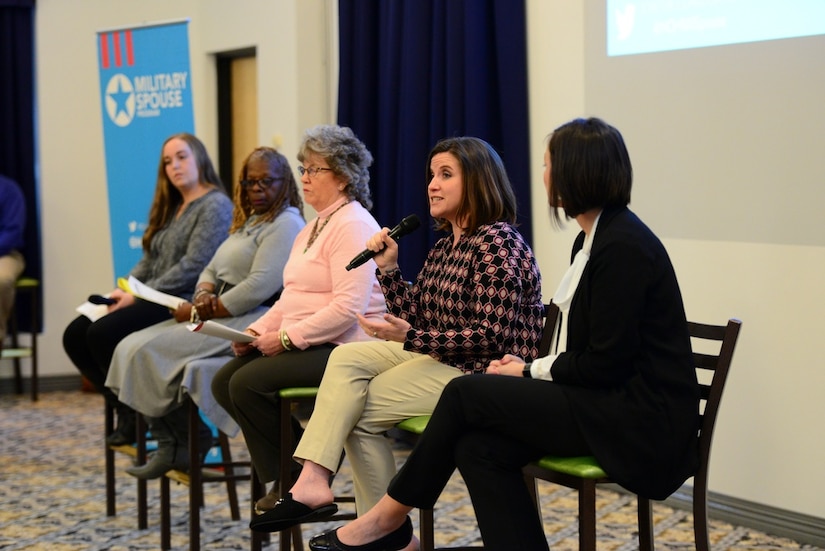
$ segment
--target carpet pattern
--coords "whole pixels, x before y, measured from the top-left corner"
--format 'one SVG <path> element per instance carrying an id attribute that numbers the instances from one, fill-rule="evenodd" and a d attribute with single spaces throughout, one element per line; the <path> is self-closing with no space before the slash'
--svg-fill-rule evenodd
<path id="1" fill-rule="evenodd" d="M 117 516 L 106 517 L 103 445 L 103 404 L 100 395 L 79 392 L 45 392 L 35 404 L 25 396 L 0 396 L 0 550 L 52 551 L 121 550 L 159 549 L 159 483 L 149 483 L 149 528 L 137 530 L 136 481 L 122 471 L 131 463 L 127 456 L 117 455 Z M 205 550 L 238 550 L 250 548 L 248 483 L 239 483 L 241 521 L 232 521 L 223 484 L 206 484 L 201 523 L 201 548 Z M 471 503 L 460 476 L 455 475 L 436 506 L 436 545 L 481 545 Z M 607 490 L 598 492 L 598 551 L 621 551 L 637 549 L 635 502 L 632 497 Z M 552 550 L 577 551 L 577 495 L 571 490 L 543 483 L 540 488 L 545 532 Z M 717 521 L 711 524 L 711 541 L 714 551 L 763 551 L 783 549 L 824 550 Z M 653 505 L 657 549 L 677 551 L 694 549 L 691 514 L 676 510 L 657 503 Z M 172 484 L 172 549 L 188 549 L 188 490 L 184 485 Z M 351 492 L 351 479 L 346 461 L 332 488 L 339 494 Z M 317 523 L 303 526 L 305 540 L 337 523 Z M 234 459 L 248 458 L 241 436 L 231 441 Z M 409 447 L 399 442 L 395 451 L 399 464 L 405 460 Z M 268 550 L 276 549 L 277 534 L 273 534 Z M 412 516 L 417 529 L 417 515 Z"/>

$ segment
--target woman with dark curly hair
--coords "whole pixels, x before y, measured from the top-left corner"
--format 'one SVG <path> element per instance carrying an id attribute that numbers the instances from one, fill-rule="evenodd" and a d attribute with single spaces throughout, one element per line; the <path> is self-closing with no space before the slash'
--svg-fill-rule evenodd
<path id="1" fill-rule="evenodd" d="M 262 483 L 274 481 L 279 473 L 280 409 L 278 391 L 285 387 L 316 386 L 320 383 L 329 355 L 341 343 L 374 339 L 358 326 L 357 314 L 380 320 L 386 307 L 374 273 L 375 263 L 350 272 L 345 269 L 348 262 L 363 249 L 364 242 L 380 228 L 367 209 L 371 207 L 368 170 L 373 156 L 349 128 L 324 124 L 305 132 L 298 154 L 305 201 L 316 210 L 317 216 L 297 235 L 284 271 L 284 290 L 270 310 L 247 326 L 246 332 L 256 337 L 250 344 L 233 343 L 233 349 L 237 357 L 221 368 L 212 380 L 212 394 L 240 425 L 256 471 Z M 268 495 L 256 506 L 267 509 Z M 294 419 L 295 439 L 301 426 Z"/>

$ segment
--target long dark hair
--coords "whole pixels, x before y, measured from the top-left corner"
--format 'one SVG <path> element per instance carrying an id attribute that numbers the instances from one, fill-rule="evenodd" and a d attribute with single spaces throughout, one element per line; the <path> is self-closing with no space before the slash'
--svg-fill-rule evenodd
<path id="1" fill-rule="evenodd" d="M 185 132 L 172 135 L 165 140 L 162 145 L 157 174 L 157 180 L 155 192 L 150 210 L 148 225 L 143 235 L 142 242 L 144 251 L 148 252 L 154 235 L 164 227 L 175 213 L 183 201 L 182 195 L 169 180 L 166 173 L 163 155 L 163 150 L 167 143 L 173 139 L 179 139 L 187 143 L 195 158 L 199 176 L 199 181 L 203 184 L 220 190 L 226 194 L 226 189 L 215 169 L 203 143 L 193 135 Z"/>

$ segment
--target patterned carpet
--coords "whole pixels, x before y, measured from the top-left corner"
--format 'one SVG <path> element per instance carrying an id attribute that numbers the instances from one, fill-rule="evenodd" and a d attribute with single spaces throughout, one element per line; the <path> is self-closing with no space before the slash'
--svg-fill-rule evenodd
<path id="1" fill-rule="evenodd" d="M 122 472 L 131 460 L 120 454 L 117 460 L 117 486 L 118 516 L 106 517 L 105 509 L 104 459 L 102 450 L 103 408 L 100 396 L 79 392 L 45 392 L 36 404 L 27 398 L 0 394 L 0 550 L 51 550 L 62 551 L 159 549 L 159 483 L 149 484 L 149 529 L 137 530 L 134 479 Z M 207 485 L 202 519 L 201 548 L 207 550 L 249 549 L 247 483 L 240 483 L 242 521 L 231 521 L 224 485 Z M 471 504 L 459 476 L 454 476 L 436 508 L 436 545 L 463 545 L 480 544 Z M 636 549 L 634 499 L 603 489 L 598 495 L 598 551 Z M 576 494 L 569 490 L 542 484 L 542 506 L 547 537 L 552 549 L 577 551 Z M 723 523 L 713 522 L 711 537 L 714 551 L 797 549 L 816 551 L 820 549 Z M 693 550 L 691 514 L 655 504 L 656 544 L 660 550 Z M 188 549 L 187 487 L 172 484 L 172 548 Z M 346 462 L 333 487 L 340 494 L 351 488 Z M 304 526 L 305 539 L 335 524 L 318 523 Z M 231 442 L 235 459 L 247 456 L 240 436 Z M 396 445 L 399 463 L 406 457 L 406 445 Z"/>

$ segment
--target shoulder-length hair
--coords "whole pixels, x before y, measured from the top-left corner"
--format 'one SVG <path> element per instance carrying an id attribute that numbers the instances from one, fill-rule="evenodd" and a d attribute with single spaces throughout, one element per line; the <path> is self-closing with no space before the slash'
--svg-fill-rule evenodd
<path id="1" fill-rule="evenodd" d="M 163 142 L 158 166 L 155 192 L 150 210 L 147 228 L 143 235 L 142 242 L 144 251 L 148 252 L 153 238 L 157 232 L 167 224 L 182 203 L 183 199 L 180 193 L 170 181 L 166 173 L 163 155 L 163 150 L 166 144 L 173 139 L 179 139 L 187 143 L 195 158 L 199 179 L 201 183 L 226 193 L 226 189 L 215 169 L 203 143 L 193 135 L 185 132 L 172 135 Z"/>
<path id="2" fill-rule="evenodd" d="M 440 140 L 433 148 L 428 157 L 426 169 L 427 184 L 433 176 L 430 166 L 433 157 L 440 153 L 449 153 L 457 159 L 462 173 L 463 190 L 456 216 L 465 226 L 462 230 L 468 235 L 473 233 L 482 225 L 502 221 L 515 224 L 517 216 L 517 201 L 504 165 L 499 155 L 489 143 L 476 137 L 454 137 Z M 445 219 L 435 218 L 435 228 L 438 230 L 451 231 L 451 223 Z"/>
<path id="3" fill-rule="evenodd" d="M 573 218 L 592 209 L 628 205 L 630 201 L 632 182 L 632 164 L 622 136 L 617 129 L 598 118 L 578 118 L 559 127 L 549 136 L 548 145 L 551 167 L 548 197 L 556 223 L 561 221 L 558 209 L 563 207 L 566 218 Z"/>
<path id="4" fill-rule="evenodd" d="M 319 155 L 327 162 L 334 173 L 346 183 L 344 191 L 350 199 L 357 200 L 366 210 L 372 210 L 371 192 L 369 186 L 370 175 L 368 168 L 373 164 L 373 156 L 362 141 L 358 138 L 350 128 L 336 125 L 319 125 L 306 130 L 296 158 L 302 163 L 311 154 Z"/>
<path id="5" fill-rule="evenodd" d="M 271 222 L 281 211 L 291 206 L 296 208 L 303 214 L 303 204 L 293 172 L 286 157 L 273 148 L 267 147 L 258 147 L 249 154 L 243 163 L 239 175 L 238 181 L 234 187 L 233 196 L 233 219 L 230 229 L 230 233 L 234 233 L 244 226 L 248 219 L 254 212 L 247 192 L 240 183 L 248 177 L 248 166 L 252 161 L 261 160 L 267 165 L 268 176 L 276 180 L 272 185 L 277 185 L 278 192 L 272 207 L 257 220 L 255 224 Z"/>

